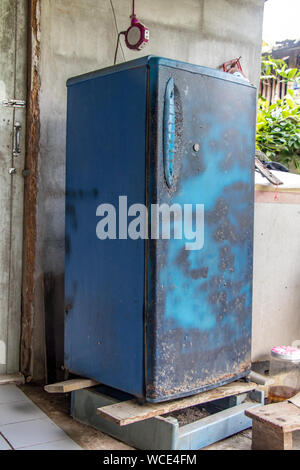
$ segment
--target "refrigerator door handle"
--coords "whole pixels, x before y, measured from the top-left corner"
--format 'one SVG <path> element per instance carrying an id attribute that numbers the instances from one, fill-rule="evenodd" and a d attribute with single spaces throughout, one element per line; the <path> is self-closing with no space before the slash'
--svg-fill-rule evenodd
<path id="1" fill-rule="evenodd" d="M 174 158 L 175 150 L 175 108 L 174 85 L 174 79 L 171 77 L 168 81 L 166 87 L 165 93 L 164 112 L 163 135 L 164 166 L 165 179 L 168 187 L 171 188 L 173 181 Z"/>

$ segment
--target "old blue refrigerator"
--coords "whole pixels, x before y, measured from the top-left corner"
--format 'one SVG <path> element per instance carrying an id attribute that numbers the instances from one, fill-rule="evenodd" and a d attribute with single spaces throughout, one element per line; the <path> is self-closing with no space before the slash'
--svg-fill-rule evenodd
<path id="1" fill-rule="evenodd" d="M 68 83 L 66 194 L 65 330 L 65 366 L 70 372 L 94 379 L 106 385 L 152 402 L 164 401 L 201 392 L 246 376 L 250 369 L 251 337 L 254 185 L 254 152 L 256 105 L 256 90 L 249 82 L 217 70 L 153 56 L 149 56 L 70 79 Z M 165 239 L 151 237 L 150 207 L 164 204 L 169 207 L 175 204 L 192 207 L 191 218 L 197 203 L 203 208 L 203 246 L 198 249 L 186 250 L 186 237 Z M 136 239 L 130 238 L 124 227 L 124 211 L 137 203 L 149 209 L 147 238 L 145 233 Z M 97 237 L 97 228 L 100 220 L 112 213 L 104 208 L 115 208 L 115 217 L 105 230 L 109 232 L 106 239 Z M 127 217 L 128 227 L 133 219 L 132 212 Z"/>

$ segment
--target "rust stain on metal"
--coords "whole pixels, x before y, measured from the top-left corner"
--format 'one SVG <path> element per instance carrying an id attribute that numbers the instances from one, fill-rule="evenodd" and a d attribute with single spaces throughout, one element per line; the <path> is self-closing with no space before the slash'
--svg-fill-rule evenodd
<path id="1" fill-rule="evenodd" d="M 25 180 L 24 207 L 24 244 L 23 267 L 22 306 L 21 358 L 21 370 L 25 376 L 32 375 L 32 349 L 34 309 L 35 279 L 36 232 L 37 179 L 40 129 L 39 102 L 40 81 L 39 74 L 40 44 L 40 20 L 41 4 L 40 0 L 29 0 L 28 59 L 28 94 L 27 127 L 26 170 L 29 171 L 29 176 Z"/>
<path id="2" fill-rule="evenodd" d="M 177 398 L 187 390 L 185 389 L 190 389 L 192 394 L 203 392 L 213 389 L 216 385 L 221 383 L 223 385 L 238 380 L 248 373 L 251 367 L 251 359 L 249 355 L 242 363 L 238 360 L 233 363 L 231 368 L 227 373 L 219 374 L 214 370 L 208 371 L 205 380 L 201 379 L 195 380 L 193 373 L 186 374 L 182 383 L 176 386 L 171 386 L 170 373 L 170 369 L 172 372 L 172 367 L 171 362 L 168 370 L 162 371 L 160 378 L 160 380 L 163 376 L 163 380 L 155 382 L 151 385 L 147 384 L 147 394 L 151 399 L 155 399 L 159 396 L 165 396 L 164 400 L 169 399 Z M 175 373 L 174 369 L 172 373 Z"/>

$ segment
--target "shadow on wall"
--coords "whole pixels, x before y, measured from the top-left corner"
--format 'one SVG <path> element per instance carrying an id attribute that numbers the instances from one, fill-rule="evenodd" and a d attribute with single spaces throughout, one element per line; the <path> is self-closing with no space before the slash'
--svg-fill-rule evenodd
<path id="1" fill-rule="evenodd" d="M 64 359 L 64 316 L 61 311 L 61 309 L 56 306 L 64 306 L 64 275 L 55 275 L 50 272 L 44 274 L 44 297 L 45 319 L 45 328 L 46 358 L 46 383 L 52 383 L 64 379 L 64 373 L 63 369 Z"/>

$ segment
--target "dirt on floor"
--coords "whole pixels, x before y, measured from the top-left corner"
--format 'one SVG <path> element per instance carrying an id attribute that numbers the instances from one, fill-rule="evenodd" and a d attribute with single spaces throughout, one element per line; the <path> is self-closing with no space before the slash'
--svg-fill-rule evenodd
<path id="1" fill-rule="evenodd" d="M 195 407 L 188 408 L 172 412 L 172 413 L 163 416 L 166 417 L 172 417 L 177 419 L 179 424 L 179 426 L 183 426 L 187 424 L 190 424 L 198 420 L 206 417 L 210 415 L 204 408 L 199 407 L 195 406 Z"/>
<path id="2" fill-rule="evenodd" d="M 72 439 L 85 450 L 131 450 L 131 447 L 87 425 L 75 421 L 70 415 L 70 394 L 50 394 L 44 391 L 42 386 L 31 384 L 19 385 L 19 387 L 41 410 Z"/>

